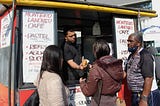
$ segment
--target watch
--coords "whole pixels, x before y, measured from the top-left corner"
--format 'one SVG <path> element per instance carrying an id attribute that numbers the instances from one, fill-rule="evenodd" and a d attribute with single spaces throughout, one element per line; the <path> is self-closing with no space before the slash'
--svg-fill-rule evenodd
<path id="1" fill-rule="evenodd" d="M 141 99 L 147 102 L 148 100 L 148 96 L 142 95 L 141 94 L 140 99 Z"/>

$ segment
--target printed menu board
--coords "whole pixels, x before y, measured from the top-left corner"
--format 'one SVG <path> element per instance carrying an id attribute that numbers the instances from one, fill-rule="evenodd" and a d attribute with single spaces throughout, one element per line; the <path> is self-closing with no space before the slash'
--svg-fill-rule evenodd
<path id="1" fill-rule="evenodd" d="M 2 18 L 1 22 L 0 37 L 0 48 L 4 48 L 10 46 L 11 37 L 12 23 L 12 10 L 11 12 Z"/>
<path id="2" fill-rule="evenodd" d="M 23 82 L 28 83 L 33 83 L 36 78 L 36 77 L 40 70 L 42 58 L 43 52 L 44 50 L 48 45 L 55 44 L 54 40 L 55 32 L 54 23 L 55 25 L 54 18 L 54 11 L 38 10 L 36 10 L 24 9 L 22 13 L 23 21 L 23 42 Z"/>
<path id="3" fill-rule="evenodd" d="M 129 34 L 134 33 L 135 31 L 134 21 L 133 19 L 121 18 L 115 18 L 115 28 L 116 40 L 116 44 L 117 50 L 116 48 L 117 53 L 115 54 L 117 54 L 117 58 L 121 59 L 126 58 L 127 58 L 129 54 L 127 45 L 127 41 Z"/>

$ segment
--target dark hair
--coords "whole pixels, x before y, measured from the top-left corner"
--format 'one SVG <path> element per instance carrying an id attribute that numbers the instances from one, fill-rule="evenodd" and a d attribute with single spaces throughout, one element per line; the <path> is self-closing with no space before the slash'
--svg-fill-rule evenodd
<path id="1" fill-rule="evenodd" d="M 40 78 L 42 78 L 42 75 L 44 71 L 47 71 L 53 73 L 57 73 L 62 79 L 62 67 L 63 57 L 61 49 L 57 46 L 55 45 L 51 45 L 47 47 L 46 48 L 43 53 L 43 58 L 40 71 Z"/>
<path id="2" fill-rule="evenodd" d="M 102 40 L 96 40 L 98 41 L 94 42 L 93 47 L 93 52 L 96 58 L 98 59 L 102 57 L 103 56 L 111 54 L 110 53 L 110 48 L 107 42 L 106 41 L 101 39 Z"/>
<path id="3" fill-rule="evenodd" d="M 65 38 L 69 31 L 70 32 L 74 32 L 74 30 L 69 28 L 65 28 L 64 31 L 64 37 L 65 35 Z"/>
<path id="4" fill-rule="evenodd" d="M 70 28 L 70 27 L 66 28 L 64 30 L 64 37 L 65 37 L 68 35 L 68 32 L 75 32 L 75 30 Z M 61 43 L 61 48 L 64 49 L 65 42 L 66 42 L 65 38 L 64 39 L 62 45 Z M 77 39 L 75 39 L 75 42 L 73 44 L 76 48 Z M 75 36 L 77 37 L 76 34 Z"/>
<path id="5" fill-rule="evenodd" d="M 136 40 L 141 43 L 143 42 L 143 33 L 138 31 L 139 32 L 136 32 L 129 35 L 131 36 L 135 36 Z"/>

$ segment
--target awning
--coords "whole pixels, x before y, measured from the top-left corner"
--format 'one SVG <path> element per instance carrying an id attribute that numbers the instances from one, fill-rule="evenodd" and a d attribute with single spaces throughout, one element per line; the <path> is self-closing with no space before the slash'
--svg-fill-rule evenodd
<path id="1" fill-rule="evenodd" d="M 16 5 L 23 6 L 29 6 L 42 7 L 57 8 L 70 9 L 74 9 L 83 10 L 92 11 L 105 12 L 119 14 L 129 15 L 133 15 L 138 16 L 139 13 L 140 16 L 147 17 L 157 17 L 156 11 L 150 10 L 137 9 L 133 8 L 121 7 L 115 6 L 103 5 L 95 3 L 83 2 L 78 2 L 62 1 L 63 0 L 57 1 L 59 0 L 55 1 L 53 0 L 53 1 L 37 0 L 17 0 L 16 3 Z M 3 4 L 12 4 L 12 0 L 1 0 L 0 3 Z"/>

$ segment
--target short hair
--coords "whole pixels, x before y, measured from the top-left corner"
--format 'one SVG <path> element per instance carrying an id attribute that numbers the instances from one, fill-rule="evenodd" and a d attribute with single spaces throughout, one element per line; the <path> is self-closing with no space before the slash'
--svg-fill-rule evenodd
<path id="1" fill-rule="evenodd" d="M 103 56 L 111 54 L 110 53 L 110 48 L 108 44 L 108 42 L 105 42 L 107 41 L 100 39 L 102 40 L 96 40 L 98 41 L 94 42 L 93 47 L 93 52 L 95 56 L 95 58 L 99 59 L 100 58 Z"/>
<path id="2" fill-rule="evenodd" d="M 64 31 L 64 35 L 66 38 L 66 34 L 67 35 L 69 31 L 72 32 L 74 32 L 74 30 L 69 28 L 66 28 L 62 31 Z"/>
<path id="3" fill-rule="evenodd" d="M 139 31 L 131 34 L 130 35 L 130 36 L 134 36 L 138 42 L 143 43 L 143 33 Z"/>
<path id="4" fill-rule="evenodd" d="M 55 45 L 50 45 L 47 47 L 46 48 L 43 53 L 43 57 L 40 71 L 40 78 L 42 78 L 42 75 L 44 71 L 48 71 L 52 73 L 56 73 L 61 76 L 62 73 L 61 73 L 63 58 L 62 50 L 57 46 Z"/>

